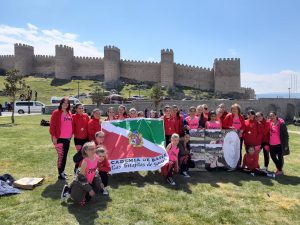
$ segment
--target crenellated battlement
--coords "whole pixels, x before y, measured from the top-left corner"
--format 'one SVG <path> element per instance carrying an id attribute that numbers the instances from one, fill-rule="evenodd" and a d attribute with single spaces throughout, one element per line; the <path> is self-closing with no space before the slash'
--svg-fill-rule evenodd
<path id="1" fill-rule="evenodd" d="M 76 60 L 80 60 L 93 61 L 103 61 L 103 58 L 99 57 L 92 57 L 78 56 L 74 56 L 75 61 Z"/>
<path id="2" fill-rule="evenodd" d="M 120 53 L 120 49 L 118 47 L 109 45 L 105 45 L 107 46 L 104 46 L 104 50 L 111 50 L 116 51 Z"/>
<path id="3" fill-rule="evenodd" d="M 0 55 L 0 58 L 3 59 L 12 59 L 16 57 L 13 55 Z"/>
<path id="4" fill-rule="evenodd" d="M 213 61 L 216 62 L 231 62 L 236 61 L 236 62 L 240 61 L 240 58 L 217 58 Z"/>
<path id="5" fill-rule="evenodd" d="M 171 49 L 162 49 L 161 52 L 161 54 L 173 54 L 173 50 Z"/>
<path id="6" fill-rule="evenodd" d="M 56 48 L 64 49 L 68 50 L 72 50 L 73 52 L 73 47 L 68 46 L 60 44 L 61 45 L 55 45 Z"/>
<path id="7" fill-rule="evenodd" d="M 194 65 L 192 66 L 193 65 L 181 64 L 177 63 L 174 65 L 178 68 L 186 69 L 201 70 L 206 71 L 210 71 L 214 70 L 212 68 L 195 66 Z"/>
<path id="8" fill-rule="evenodd" d="M 34 58 L 39 59 L 54 59 L 55 57 L 56 56 L 48 55 L 35 55 Z"/>
<path id="9" fill-rule="evenodd" d="M 123 59 L 120 61 L 125 63 L 140 64 L 159 64 L 159 62 L 151 61 L 147 61 L 133 60 L 129 60 Z"/>
<path id="10" fill-rule="evenodd" d="M 24 48 L 32 50 L 34 49 L 33 46 L 32 46 L 25 44 L 21 43 L 17 43 L 13 45 L 15 46 L 13 47 L 18 48 Z"/>
<path id="11" fill-rule="evenodd" d="M 91 77 L 100 75 L 104 75 L 104 82 L 117 81 L 121 77 L 144 81 L 159 82 L 162 86 L 171 87 L 177 85 L 202 88 L 204 90 L 214 90 L 215 92 L 228 93 L 235 91 L 241 92 L 240 75 L 240 58 L 215 58 L 213 64 L 213 68 L 177 63 L 174 62 L 174 54 L 173 49 L 166 48 L 161 50 L 160 58 L 160 62 L 141 60 L 121 59 L 121 52 L 119 48 L 113 45 L 108 45 L 104 46 L 104 57 L 74 56 L 74 48 L 66 45 L 55 45 L 55 56 L 51 55 L 34 55 L 34 48 L 29 45 L 21 43 L 14 44 L 15 55 L 0 55 L 0 69 L 7 70 L 13 68 L 18 69 L 22 75 L 37 74 L 54 74 L 57 79 L 72 79 L 73 76 L 82 77 Z M 253 92 L 251 88 L 246 88 L 242 90 L 251 93 Z"/>

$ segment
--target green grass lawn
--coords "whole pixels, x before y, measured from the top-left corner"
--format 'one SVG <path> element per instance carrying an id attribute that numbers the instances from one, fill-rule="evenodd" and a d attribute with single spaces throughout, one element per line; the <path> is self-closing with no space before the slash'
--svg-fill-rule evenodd
<path id="1" fill-rule="evenodd" d="M 174 178 L 178 185 L 174 187 L 167 185 L 160 175 L 150 172 L 121 174 L 110 177 L 110 197 L 98 196 L 85 207 L 69 204 L 60 204 L 60 195 L 64 182 L 57 181 L 56 162 L 56 153 L 51 144 L 48 132 L 48 127 L 40 127 L 39 122 L 43 118 L 48 120 L 49 116 L 28 116 L 24 117 L 16 117 L 16 124 L 11 126 L 9 117 L 0 118 L 0 173 L 10 173 L 16 178 L 28 176 L 45 177 L 45 183 L 31 191 L 23 191 L 18 195 L 0 197 L 0 224 L 118 224 L 300 224 L 300 134 L 290 134 L 291 155 L 285 158 L 285 175 L 274 179 L 263 177 L 254 177 L 236 172 L 191 172 L 192 177 L 187 179 L 176 175 Z M 67 169 L 68 174 L 72 174 L 73 166 L 72 157 L 75 152 L 73 142 L 69 154 Z M 270 169 L 275 170 L 272 161 Z"/>

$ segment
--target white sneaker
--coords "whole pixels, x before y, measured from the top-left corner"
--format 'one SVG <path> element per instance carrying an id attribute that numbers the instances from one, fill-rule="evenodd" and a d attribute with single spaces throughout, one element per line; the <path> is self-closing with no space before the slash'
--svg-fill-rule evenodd
<path id="1" fill-rule="evenodd" d="M 104 187 L 102 194 L 106 196 L 110 195 L 109 194 L 108 190 L 105 188 Z"/>
<path id="2" fill-rule="evenodd" d="M 182 173 L 184 177 L 188 177 L 187 178 L 191 176 L 185 171 L 182 172 Z"/>
<path id="3" fill-rule="evenodd" d="M 263 167 L 261 170 L 265 172 L 268 172 L 268 167 Z"/>
<path id="4" fill-rule="evenodd" d="M 273 178 L 275 178 L 276 174 L 275 176 L 275 173 L 267 173 L 267 176 Z"/>

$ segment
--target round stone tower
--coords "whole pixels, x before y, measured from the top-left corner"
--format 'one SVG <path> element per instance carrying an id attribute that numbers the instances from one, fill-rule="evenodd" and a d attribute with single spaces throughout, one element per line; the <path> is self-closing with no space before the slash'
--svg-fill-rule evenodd
<path id="1" fill-rule="evenodd" d="M 72 66 L 74 54 L 73 48 L 65 45 L 56 45 L 55 48 L 55 77 L 58 79 L 63 79 L 70 80 L 72 76 Z"/>
<path id="2" fill-rule="evenodd" d="M 162 49 L 161 52 L 161 85 L 164 86 L 169 87 L 173 87 L 174 85 L 174 57 L 173 50 L 171 49 Z"/>
<path id="3" fill-rule="evenodd" d="M 114 46 L 105 46 L 104 49 L 104 80 L 105 82 L 114 81 L 118 80 L 120 77 L 120 49 Z"/>
<path id="4" fill-rule="evenodd" d="M 28 75 L 32 73 L 33 71 L 33 66 L 34 52 L 34 48 L 31 46 L 24 44 L 23 44 L 18 43 L 14 45 L 15 63 L 15 69 L 17 69 L 19 71 L 20 75 Z"/>

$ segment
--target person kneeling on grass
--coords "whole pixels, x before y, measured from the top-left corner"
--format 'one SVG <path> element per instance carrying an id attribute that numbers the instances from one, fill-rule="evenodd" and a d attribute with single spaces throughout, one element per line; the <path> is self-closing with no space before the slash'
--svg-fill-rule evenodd
<path id="1" fill-rule="evenodd" d="M 171 142 L 166 148 L 169 158 L 169 162 L 162 167 L 161 170 L 162 174 L 166 179 L 167 182 L 171 185 L 176 185 L 176 184 L 173 180 L 173 174 L 174 172 L 178 172 L 178 156 L 179 150 L 178 146 L 179 140 L 179 135 L 175 133 L 171 136 Z"/>
<path id="2" fill-rule="evenodd" d="M 258 155 L 259 153 L 255 151 L 255 147 L 253 146 L 248 146 L 246 150 L 246 152 L 243 158 L 242 171 L 243 172 L 249 173 L 253 176 L 257 175 L 262 176 L 275 177 L 275 175 L 274 173 L 270 173 L 260 169 L 259 164 L 259 157 Z"/>
<path id="3" fill-rule="evenodd" d="M 179 145 L 179 156 L 180 174 L 183 175 L 185 177 L 190 177 L 190 175 L 188 173 L 189 168 L 195 168 L 195 163 L 192 159 L 191 161 L 190 146 L 190 135 L 187 133 L 186 132 L 180 141 L 178 147 Z"/>
<path id="4" fill-rule="evenodd" d="M 101 178 L 102 184 L 103 182 L 102 194 L 105 195 L 109 195 L 108 188 L 107 190 L 108 180 L 108 174 L 111 170 L 110 164 L 107 158 L 106 152 L 104 148 L 103 147 L 99 147 L 96 149 L 96 153 L 99 158 L 98 161 L 98 168 L 99 174 Z"/>
<path id="5" fill-rule="evenodd" d="M 75 179 L 70 186 L 66 185 L 64 187 L 61 194 L 61 201 L 67 200 L 70 196 L 73 201 L 82 205 L 85 205 L 87 201 L 89 201 L 95 194 L 100 192 L 102 184 L 101 179 L 98 174 L 97 170 L 98 162 L 99 157 L 95 153 L 95 142 L 86 142 L 82 148 L 82 155 L 84 158 L 80 167 L 79 172 Z"/>

